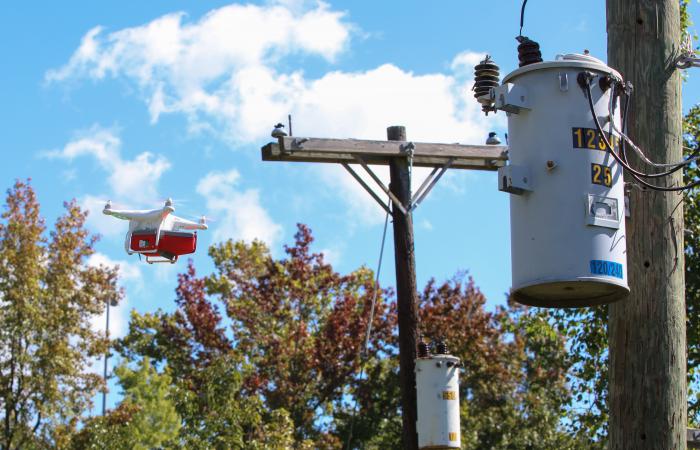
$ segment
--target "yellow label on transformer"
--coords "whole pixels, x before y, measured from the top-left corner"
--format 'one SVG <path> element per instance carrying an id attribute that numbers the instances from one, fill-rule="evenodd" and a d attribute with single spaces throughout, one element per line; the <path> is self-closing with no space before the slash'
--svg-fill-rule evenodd
<path id="1" fill-rule="evenodd" d="M 445 400 L 456 400 L 457 398 L 456 391 L 443 391 L 442 394 L 442 399 Z"/>
<path id="2" fill-rule="evenodd" d="M 457 441 L 457 433 L 455 432 L 449 432 L 448 435 L 449 441 Z"/>

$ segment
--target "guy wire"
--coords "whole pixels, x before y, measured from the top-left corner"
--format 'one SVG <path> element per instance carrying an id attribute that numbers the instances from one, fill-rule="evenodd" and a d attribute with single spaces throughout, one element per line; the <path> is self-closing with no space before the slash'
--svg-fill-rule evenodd
<path id="1" fill-rule="evenodd" d="M 376 273 L 374 281 L 374 287 L 367 330 L 365 338 L 364 347 L 360 355 L 360 371 L 359 380 L 362 380 L 364 375 L 364 370 L 372 329 L 372 325 L 375 313 L 377 295 L 378 293 L 378 283 L 381 270 L 389 217 L 389 213 L 387 211 L 385 218 Z M 347 450 L 350 450 L 355 417 L 357 413 L 359 402 L 355 397 L 346 446 Z"/>

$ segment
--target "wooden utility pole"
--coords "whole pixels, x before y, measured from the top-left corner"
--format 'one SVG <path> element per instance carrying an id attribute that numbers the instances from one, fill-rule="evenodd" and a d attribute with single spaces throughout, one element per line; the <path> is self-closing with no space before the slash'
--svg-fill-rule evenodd
<path id="1" fill-rule="evenodd" d="M 400 378 L 402 397 L 402 416 L 404 448 L 418 450 L 418 444 L 416 428 L 417 413 L 415 361 L 417 344 L 418 306 L 412 214 L 404 214 L 397 208 L 392 209 L 394 241 L 399 339 Z M 411 205 L 411 173 L 408 158 L 395 158 L 390 161 L 390 190 L 408 211 Z M 407 141 L 405 127 L 395 126 L 387 128 L 387 136 L 389 141 Z"/>
<path id="2" fill-rule="evenodd" d="M 262 160 L 268 161 L 331 163 L 341 164 L 365 189 L 393 219 L 398 312 L 400 376 L 402 398 L 403 448 L 409 450 L 418 450 L 415 369 L 418 315 L 412 213 L 448 168 L 457 169 L 496 171 L 505 164 L 507 157 L 506 147 L 494 145 L 469 145 L 407 142 L 405 127 L 396 126 L 387 128 L 388 141 L 315 138 L 284 136 L 262 148 Z M 433 167 L 431 173 L 412 196 L 411 190 L 411 167 Z M 390 204 L 386 204 L 352 168 L 350 164 L 362 167 L 383 192 L 391 198 Z M 390 187 L 386 186 L 370 169 L 370 165 L 388 165 L 390 169 Z"/>
<path id="3" fill-rule="evenodd" d="M 685 303 L 683 230 L 684 226 L 682 194 L 632 189 L 630 196 L 631 216 L 627 224 L 628 275 L 631 294 L 628 299 L 612 304 L 609 309 L 610 399 L 609 449 L 643 449 L 685 449 L 687 436 Z M 682 154 L 681 77 L 674 64 L 681 44 L 679 0 L 607 0 L 608 63 L 634 85 L 629 120 L 629 135 L 645 152 L 652 161 L 669 162 L 681 160 Z M 679 185 L 682 181 L 680 171 L 673 176 L 651 181 L 664 186 Z M 634 167 L 644 167 L 637 158 L 631 158 Z"/>

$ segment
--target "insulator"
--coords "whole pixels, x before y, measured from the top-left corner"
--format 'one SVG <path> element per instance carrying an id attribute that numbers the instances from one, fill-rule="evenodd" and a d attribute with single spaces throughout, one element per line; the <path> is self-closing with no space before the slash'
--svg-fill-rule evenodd
<path id="1" fill-rule="evenodd" d="M 486 55 L 485 59 L 475 66 L 475 81 L 472 89 L 474 92 L 474 97 L 478 99 L 482 96 L 488 94 L 491 88 L 498 87 L 500 83 L 499 78 L 499 67 L 491 59 L 489 55 Z"/>
<path id="2" fill-rule="evenodd" d="M 421 340 L 418 344 L 418 357 L 425 358 L 429 356 L 430 355 L 429 350 L 428 344 Z"/>
<path id="3" fill-rule="evenodd" d="M 542 57 L 539 45 L 537 42 L 531 40 L 527 37 L 523 36 L 519 36 L 515 39 L 520 43 L 517 48 L 518 52 L 519 66 L 521 67 L 532 64 L 542 62 Z"/>
<path id="4" fill-rule="evenodd" d="M 441 340 L 436 343 L 436 347 L 435 352 L 440 355 L 444 355 L 448 354 L 448 350 L 447 345 L 444 341 Z"/>
<path id="5" fill-rule="evenodd" d="M 486 145 L 500 145 L 501 141 L 498 137 L 496 132 L 489 132 L 488 137 L 486 141 Z"/>

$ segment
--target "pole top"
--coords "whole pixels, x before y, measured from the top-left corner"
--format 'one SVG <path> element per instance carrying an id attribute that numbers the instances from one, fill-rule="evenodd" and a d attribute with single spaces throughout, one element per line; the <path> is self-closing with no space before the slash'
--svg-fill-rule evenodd
<path id="1" fill-rule="evenodd" d="M 387 140 L 403 141 L 407 141 L 406 134 L 406 126 L 391 126 L 387 128 Z"/>

